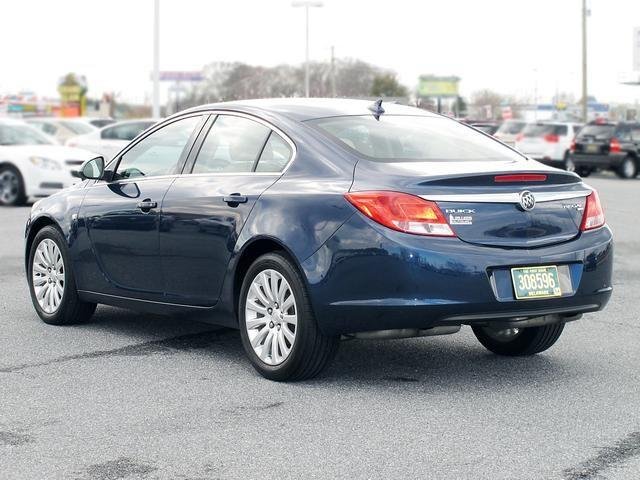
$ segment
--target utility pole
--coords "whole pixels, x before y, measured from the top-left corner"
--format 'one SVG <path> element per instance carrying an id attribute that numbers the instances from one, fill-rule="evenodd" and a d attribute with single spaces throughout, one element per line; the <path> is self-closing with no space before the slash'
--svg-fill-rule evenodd
<path id="1" fill-rule="evenodd" d="M 336 91 L 335 64 L 335 53 L 334 46 L 331 46 L 331 71 L 330 69 L 331 77 L 331 87 L 332 97 L 334 98 L 337 96 Z"/>
<path id="2" fill-rule="evenodd" d="M 309 7 L 322 7 L 323 3 L 320 1 L 302 0 L 304 1 L 295 1 L 291 3 L 293 7 L 305 7 L 305 96 L 308 97 L 310 96 L 310 83 L 309 60 Z"/>
<path id="3" fill-rule="evenodd" d="M 159 7 L 160 9 L 159 0 L 154 0 L 154 31 L 153 35 L 154 39 L 153 54 L 153 85 L 152 108 L 152 118 L 160 118 L 160 108 L 159 75 Z"/>
<path id="4" fill-rule="evenodd" d="M 588 13 L 586 0 L 582 0 L 582 119 L 585 124 L 588 120 L 588 96 L 587 73 L 587 19 Z"/>

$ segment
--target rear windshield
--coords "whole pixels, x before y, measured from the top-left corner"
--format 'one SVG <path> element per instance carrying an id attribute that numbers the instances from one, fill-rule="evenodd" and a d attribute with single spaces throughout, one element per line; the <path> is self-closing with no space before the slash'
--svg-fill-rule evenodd
<path id="1" fill-rule="evenodd" d="M 548 124 L 528 124 L 523 131 L 523 136 L 528 137 L 543 137 L 547 135 L 553 134 L 558 135 L 568 135 L 568 129 L 566 125 Z"/>
<path id="2" fill-rule="evenodd" d="M 501 124 L 496 133 L 503 134 L 517 134 L 522 131 L 526 124 L 525 122 L 508 121 Z"/>
<path id="3" fill-rule="evenodd" d="M 607 140 L 612 137 L 615 129 L 615 125 L 585 125 L 580 131 L 578 135 L 578 139 L 583 139 L 588 137 L 597 140 Z"/>
<path id="4" fill-rule="evenodd" d="M 440 161 L 476 161 L 499 160 L 507 161 L 524 160 L 522 156 L 509 148 L 472 128 L 443 117 L 403 116 L 383 115 L 378 121 L 371 115 L 365 116 L 347 116 L 315 119 L 308 122 L 316 126 L 342 144 L 373 160 L 383 162 Z"/>

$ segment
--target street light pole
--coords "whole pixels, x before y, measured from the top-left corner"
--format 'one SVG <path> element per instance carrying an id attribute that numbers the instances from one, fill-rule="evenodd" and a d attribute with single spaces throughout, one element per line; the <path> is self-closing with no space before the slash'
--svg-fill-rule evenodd
<path id="1" fill-rule="evenodd" d="M 305 7 L 305 96 L 308 97 L 310 96 L 310 87 L 309 54 L 309 7 L 322 7 L 323 3 L 319 1 L 303 0 L 305 1 L 295 1 L 291 3 L 293 7 Z"/>
<path id="2" fill-rule="evenodd" d="M 153 52 L 153 86 L 152 109 L 152 115 L 155 119 L 160 117 L 160 108 L 159 75 L 159 7 L 160 9 L 159 0 L 154 0 L 154 30 L 153 35 L 154 39 Z"/>
<path id="3" fill-rule="evenodd" d="M 587 19 L 588 13 L 586 0 L 582 0 L 582 119 L 585 124 L 588 120 L 588 100 L 587 71 Z"/>

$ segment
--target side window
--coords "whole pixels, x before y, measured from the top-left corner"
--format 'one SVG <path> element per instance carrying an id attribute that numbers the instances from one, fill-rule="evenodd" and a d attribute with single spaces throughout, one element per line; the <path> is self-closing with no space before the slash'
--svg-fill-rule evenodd
<path id="1" fill-rule="evenodd" d="M 260 157 L 256 170 L 256 172 L 280 172 L 284 168 L 291 158 L 293 152 L 288 143 L 279 135 L 272 131 Z"/>
<path id="2" fill-rule="evenodd" d="M 620 128 L 616 131 L 615 135 L 619 140 L 626 141 L 631 141 L 631 131 L 629 127 L 627 126 L 623 126 L 625 127 Z"/>
<path id="3" fill-rule="evenodd" d="M 176 121 L 154 132 L 137 143 L 122 156 L 116 172 L 116 178 L 120 179 L 166 175 L 175 173 L 185 147 L 194 129 L 201 120 L 201 116 L 194 116 Z"/>
<path id="4" fill-rule="evenodd" d="M 270 129 L 255 121 L 242 117 L 227 115 L 219 115 L 210 130 L 199 152 L 192 173 L 216 173 L 251 172 L 269 134 Z"/>

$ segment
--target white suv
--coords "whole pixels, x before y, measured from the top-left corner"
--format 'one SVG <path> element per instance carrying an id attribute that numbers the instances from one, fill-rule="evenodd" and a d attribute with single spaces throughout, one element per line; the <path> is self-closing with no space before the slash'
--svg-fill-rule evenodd
<path id="1" fill-rule="evenodd" d="M 574 170 L 568 156 L 572 141 L 582 126 L 576 123 L 556 122 L 535 122 L 527 125 L 519 136 L 517 137 L 515 146 L 517 150 L 532 158 L 548 165 L 569 170 Z"/>

